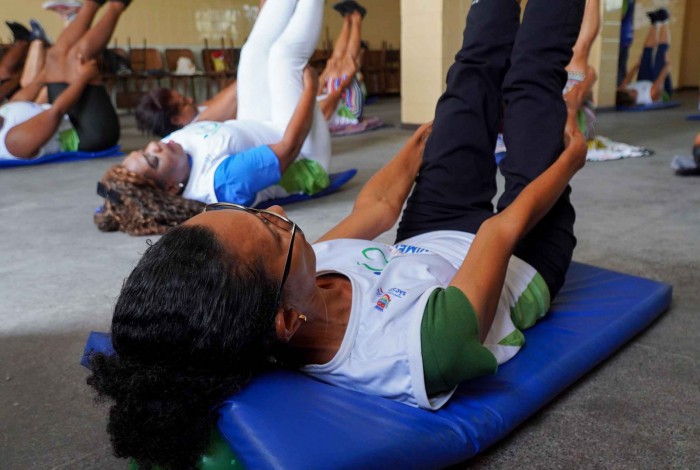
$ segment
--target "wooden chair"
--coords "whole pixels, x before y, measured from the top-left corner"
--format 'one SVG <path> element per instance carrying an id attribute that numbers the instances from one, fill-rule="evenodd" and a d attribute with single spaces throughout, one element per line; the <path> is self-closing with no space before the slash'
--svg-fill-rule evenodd
<path id="1" fill-rule="evenodd" d="M 182 88 L 182 92 L 185 96 L 190 95 L 196 103 L 196 92 L 195 79 L 205 75 L 199 71 L 189 74 L 176 73 L 178 60 L 182 57 L 189 59 L 192 64 L 196 64 L 194 52 L 190 49 L 184 48 L 169 48 L 165 50 L 165 58 L 172 88 L 175 89 Z"/>
<path id="2" fill-rule="evenodd" d="M 134 73 L 129 64 L 129 71 L 118 73 L 110 68 L 104 62 L 100 62 L 100 68 L 104 84 L 109 94 L 114 96 L 113 100 L 116 108 L 124 108 L 130 110 L 137 104 L 140 94 L 130 89 L 130 82 L 135 78 Z M 127 64 L 129 61 L 129 53 L 123 48 L 116 46 L 107 50 L 124 58 Z"/>
<path id="3" fill-rule="evenodd" d="M 216 84 L 218 92 L 236 79 L 238 64 L 240 57 L 240 48 L 229 47 L 229 48 L 212 49 L 208 47 L 208 42 L 205 41 L 205 47 L 202 51 L 202 62 L 205 76 L 208 77 L 207 84 L 207 99 L 212 97 L 211 85 Z M 215 63 L 219 64 L 217 67 Z"/>
<path id="4" fill-rule="evenodd" d="M 368 50 L 364 51 L 362 70 L 368 95 L 381 95 L 385 93 L 386 87 L 386 77 L 385 73 L 386 57 L 386 49 Z"/>
<path id="5" fill-rule="evenodd" d="M 392 94 L 400 94 L 401 88 L 401 78 L 400 49 L 387 49 L 385 44 L 384 48 L 385 52 L 384 80 L 385 86 L 385 93 Z"/>

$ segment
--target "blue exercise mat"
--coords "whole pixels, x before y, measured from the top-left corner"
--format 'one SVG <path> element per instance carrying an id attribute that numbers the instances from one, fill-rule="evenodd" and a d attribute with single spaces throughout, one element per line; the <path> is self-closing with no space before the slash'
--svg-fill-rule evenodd
<path id="1" fill-rule="evenodd" d="M 338 191 L 342 186 L 353 178 L 357 174 L 357 169 L 350 169 L 342 172 L 329 174 L 330 182 L 328 187 L 312 196 L 304 194 L 294 194 L 286 197 L 268 200 L 259 203 L 256 207 L 262 209 L 276 205 L 285 206 L 294 203 L 323 197 Z"/>
<path id="2" fill-rule="evenodd" d="M 686 120 L 693 121 L 700 121 L 700 113 L 698 114 L 692 114 L 687 116 L 686 119 Z"/>
<path id="3" fill-rule="evenodd" d="M 646 327 L 670 306 L 672 286 L 646 279 L 573 262 L 566 281 L 547 317 L 525 332 L 526 345 L 516 357 L 499 368 L 497 374 L 463 383 L 447 405 L 437 412 L 425 411 L 382 398 L 366 395 L 325 384 L 293 371 L 278 371 L 257 378 L 241 392 L 226 402 L 220 410 L 219 428 L 244 466 L 251 469 L 366 468 L 442 468 L 469 459 L 511 432 L 525 420 Z M 107 335 L 93 332 L 86 346 L 86 353 L 92 350 L 108 352 L 112 349 Z"/>
<path id="4" fill-rule="evenodd" d="M 99 158 L 123 155 L 119 145 L 107 149 L 95 152 L 83 152 L 79 151 L 73 152 L 61 152 L 53 154 L 49 154 L 35 159 L 9 160 L 0 160 L 0 168 L 5 168 L 21 166 L 44 164 L 45 163 L 58 163 L 69 162 L 88 159 Z"/>
<path id="5" fill-rule="evenodd" d="M 625 106 L 616 106 L 616 111 L 631 112 L 639 112 L 657 110 L 668 109 L 675 108 L 681 106 L 681 102 L 672 100 L 670 101 L 655 102 L 647 105 Z"/>

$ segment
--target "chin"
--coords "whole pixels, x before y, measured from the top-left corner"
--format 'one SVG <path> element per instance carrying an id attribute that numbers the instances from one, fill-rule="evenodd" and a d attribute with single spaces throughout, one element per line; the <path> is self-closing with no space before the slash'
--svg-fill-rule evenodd
<path id="1" fill-rule="evenodd" d="M 166 143 L 166 146 L 172 151 L 177 154 L 183 155 L 186 154 L 186 153 L 183 148 L 180 144 L 176 142 L 171 140 Z"/>

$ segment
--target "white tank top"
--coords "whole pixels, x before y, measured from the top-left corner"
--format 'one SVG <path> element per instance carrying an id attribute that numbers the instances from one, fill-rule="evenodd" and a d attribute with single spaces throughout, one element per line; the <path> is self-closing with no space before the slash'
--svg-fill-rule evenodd
<path id="1" fill-rule="evenodd" d="M 224 159 L 231 155 L 260 146 L 272 144 L 281 141 L 282 135 L 270 126 L 263 123 L 251 121 L 230 120 L 225 122 L 203 121 L 194 122 L 162 139 L 163 142 L 175 141 L 181 145 L 185 151 L 191 158 L 191 169 L 188 182 L 183 193 L 184 198 L 197 200 L 206 203 L 217 202 L 214 187 L 214 176 L 216 169 Z"/>
<path id="2" fill-rule="evenodd" d="M 438 409 L 450 398 L 454 390 L 428 397 L 425 386 L 421 347 L 421 324 L 427 301 L 435 289 L 448 286 L 469 249 L 475 235 L 454 231 L 437 231 L 413 237 L 393 246 L 371 241 L 343 239 L 314 244 L 317 260 L 317 276 L 334 272 L 347 276 L 352 284 L 352 307 L 346 332 L 336 356 L 326 364 L 304 366 L 302 371 L 328 383 L 369 394 L 381 396 L 426 409 Z M 498 343 L 515 331 L 509 311 L 537 272 L 522 260 L 512 257 L 495 319 L 484 344 L 494 355 L 500 365 L 520 351 L 520 346 L 503 346 Z"/>
<path id="3" fill-rule="evenodd" d="M 637 94 L 636 100 L 636 104 L 641 105 L 648 105 L 654 102 L 652 98 L 651 92 L 653 85 L 653 81 L 643 80 L 641 81 L 637 81 L 632 83 L 627 86 L 627 89 L 631 90 L 635 90 Z"/>

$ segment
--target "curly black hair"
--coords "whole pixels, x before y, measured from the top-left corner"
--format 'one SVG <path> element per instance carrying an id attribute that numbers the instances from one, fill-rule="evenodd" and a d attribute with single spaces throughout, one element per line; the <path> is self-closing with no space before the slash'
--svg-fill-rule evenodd
<path id="1" fill-rule="evenodd" d="M 277 312 L 276 293 L 278 281 L 268 275 L 260 257 L 249 263 L 241 262 L 237 254 L 223 246 L 211 230 L 197 226 L 182 226 L 170 230 L 156 243 L 149 247 L 123 286 L 115 307 L 112 323 L 112 342 L 117 355 L 94 354 L 90 360 L 92 371 L 86 382 L 98 392 L 98 400 L 112 400 L 108 428 L 115 455 L 119 457 L 131 457 L 146 468 L 155 465 L 175 469 L 196 467 L 198 457 L 207 449 L 211 427 L 216 423 L 216 408 L 226 397 L 242 388 L 265 364 L 275 342 L 274 319 Z"/>

